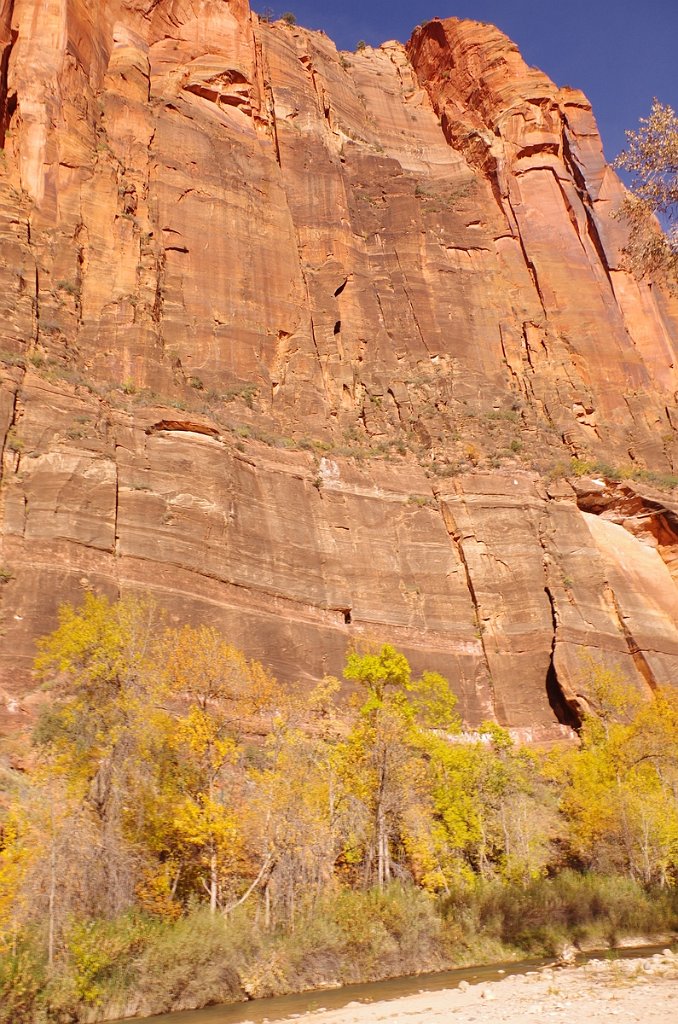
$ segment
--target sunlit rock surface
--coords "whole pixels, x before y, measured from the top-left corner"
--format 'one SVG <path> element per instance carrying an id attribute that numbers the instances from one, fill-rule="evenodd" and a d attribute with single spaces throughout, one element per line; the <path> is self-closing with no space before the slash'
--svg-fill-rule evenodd
<path id="1" fill-rule="evenodd" d="M 558 479 L 572 458 L 670 473 L 676 463 L 678 306 L 656 286 L 636 282 L 623 268 L 624 223 L 615 217 L 623 189 L 604 159 L 590 105 L 580 91 L 557 88 L 494 27 L 456 19 L 428 22 L 409 41 L 342 55 L 324 34 L 258 20 L 244 1 L 208 0 L 0 0 L 0 567 L 2 728 L 27 722 L 36 699 L 30 672 L 35 637 L 54 628 L 59 602 L 80 601 L 85 590 L 151 592 L 177 621 L 211 622 L 286 680 L 340 672 L 347 645 L 359 638 L 396 643 L 418 668 L 433 667 L 450 677 L 469 725 L 491 717 L 531 740 L 563 736 L 587 705 L 586 676 L 592 659 L 613 667 L 645 690 L 678 680 L 678 506 L 646 484 Z"/>

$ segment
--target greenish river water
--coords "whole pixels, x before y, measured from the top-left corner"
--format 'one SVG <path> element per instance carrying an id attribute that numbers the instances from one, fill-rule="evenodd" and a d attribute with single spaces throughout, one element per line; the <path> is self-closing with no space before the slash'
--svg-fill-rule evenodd
<path id="1" fill-rule="evenodd" d="M 436 991 L 457 987 L 463 979 L 471 984 L 496 981 L 511 975 L 523 974 L 554 963 L 553 958 L 543 958 L 457 969 L 424 975 L 400 977 L 377 982 L 350 985 L 328 990 L 317 990 L 304 993 L 238 1003 L 213 1006 L 197 1010 L 173 1012 L 149 1017 L 112 1021 L 108 1024 L 130 1024 L 131 1019 L 141 1024 L 242 1024 L 247 1021 L 255 1024 L 292 1018 L 322 1009 L 337 1010 L 352 1002 L 370 1003 L 385 1000 L 394 1000 L 421 992 Z M 645 957 L 661 951 L 662 946 L 642 946 L 592 952 L 578 957 L 578 963 L 597 957 L 602 958 L 612 956 L 616 958 Z"/>

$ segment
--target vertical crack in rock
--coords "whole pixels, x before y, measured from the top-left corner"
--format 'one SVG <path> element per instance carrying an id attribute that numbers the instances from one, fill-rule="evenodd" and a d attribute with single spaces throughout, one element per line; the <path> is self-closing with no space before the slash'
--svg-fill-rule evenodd
<path id="1" fill-rule="evenodd" d="M 3 438 L 2 445 L 0 449 L 0 484 L 3 480 L 4 462 L 4 458 L 9 432 L 15 426 L 17 419 L 17 415 L 19 396 L 19 386 L 18 384 L 12 394 L 12 406 L 11 415 L 8 422 L 7 430 Z M 6 490 L 0 491 L 0 509 L 2 508 L 6 494 Z"/>
<path id="2" fill-rule="evenodd" d="M 402 293 L 406 299 L 412 318 L 415 327 L 423 348 L 431 356 L 431 351 L 421 327 L 416 311 L 415 305 L 412 300 L 408 286 L 406 268 L 403 268 L 398 251 L 394 247 L 394 254 L 398 269 L 402 281 L 401 288 Z"/>
<path id="3" fill-rule="evenodd" d="M 590 203 L 590 198 L 586 181 L 572 150 L 569 133 L 570 127 L 569 121 L 567 115 L 563 113 L 561 108 L 561 144 L 563 161 L 572 178 L 574 184 L 581 198 L 585 196 Z"/>
<path id="4" fill-rule="evenodd" d="M 597 255 L 613 296 L 616 299 L 608 262 L 593 211 L 593 203 L 584 177 L 573 155 L 569 137 L 567 116 L 563 115 L 561 136 L 562 144 L 562 156 L 564 164 L 571 177 L 573 183 L 580 198 L 587 221 L 587 232 L 591 243 Z M 556 176 L 561 192 L 567 203 L 567 198 L 562 183 Z"/>
<path id="5" fill-rule="evenodd" d="M 598 257 L 611 291 L 615 304 L 617 304 L 617 300 L 606 255 L 602 243 L 593 211 L 585 202 L 583 206 L 587 221 L 587 230 L 590 241 Z"/>
<path id="6" fill-rule="evenodd" d="M 607 219 L 618 192 L 611 176 L 599 201 L 600 157 L 590 158 L 589 123 L 573 111 L 561 179 L 581 241 L 577 241 L 547 170 L 558 158 L 558 89 L 525 65 L 499 31 L 465 21 L 433 25 L 443 52 L 420 53 L 418 74 L 397 55 L 396 71 L 405 95 L 391 88 L 374 65 L 367 109 L 330 44 L 308 36 L 318 78 L 306 80 L 289 33 L 247 20 L 246 4 L 144 2 L 157 15 L 145 17 L 137 0 L 110 0 L 104 20 L 69 17 L 67 55 L 61 91 L 34 122 L 13 117 L 2 201 L 3 347 L 12 358 L 27 348 L 30 380 L 56 363 L 50 386 L 25 389 L 18 366 L 4 374 L 3 428 L 13 413 L 28 448 L 20 466 L 39 469 L 25 485 L 34 511 L 28 528 L 12 436 L 5 443 L 5 551 L 28 533 L 16 571 L 28 615 L 8 636 L 1 670 L 26 654 L 35 635 L 49 628 L 42 609 L 55 605 L 62 584 L 54 541 L 67 531 L 73 562 L 105 577 L 111 559 L 84 550 L 93 516 L 120 580 L 123 560 L 135 556 L 136 585 L 156 588 L 195 621 L 212 617 L 211 604 L 227 607 L 229 620 L 289 678 L 291 659 L 262 642 L 269 614 L 308 656 L 307 677 L 316 674 L 325 622 L 350 630 L 363 611 L 341 592 L 331 612 L 285 598 L 293 573 L 350 585 L 365 570 L 359 542 L 326 549 L 326 530 L 338 515 L 332 479 L 301 465 L 310 455 L 271 450 L 232 484 L 238 506 L 263 510 L 252 523 L 238 522 L 221 550 L 221 513 L 207 500 L 167 501 L 161 544 L 153 536 L 162 498 L 129 493 L 148 466 L 136 434 L 147 427 L 150 403 L 168 407 L 156 421 L 178 422 L 175 408 L 216 404 L 227 423 L 240 419 L 240 380 L 277 402 L 265 430 L 270 437 L 331 440 L 363 423 L 373 449 L 397 439 L 405 459 L 392 467 L 383 459 L 354 468 L 365 488 L 419 478 L 403 430 L 441 466 L 459 462 L 468 440 L 482 437 L 480 457 L 499 470 L 520 447 L 546 464 L 589 443 L 573 405 L 596 406 L 602 438 L 588 457 L 625 460 L 630 443 L 649 469 L 665 469 L 674 384 L 669 329 L 651 304 L 611 275 L 643 339 L 625 372 L 618 354 L 627 347 L 590 240 L 580 196 L 612 254 L 620 230 Z M 576 654 L 601 638 L 633 669 L 624 641 L 599 593 L 607 577 L 657 679 L 673 670 L 676 649 L 661 554 L 678 579 L 678 511 L 614 512 L 643 543 L 657 548 L 638 572 L 618 573 L 613 535 L 596 571 L 595 606 L 566 585 L 555 562 L 570 553 L 562 534 L 544 524 L 549 575 L 531 538 L 533 619 L 511 607 L 516 584 L 478 540 L 505 528 L 507 512 L 488 508 L 481 524 L 463 484 L 447 484 L 449 511 L 460 522 L 437 539 L 451 591 L 436 592 L 438 561 L 422 574 L 424 600 L 410 602 L 425 630 L 448 617 L 439 657 L 450 658 L 472 702 L 512 723 L 510 663 L 530 677 L 530 695 L 521 693 L 520 720 L 555 725 L 555 718 L 579 711 Z M 146 394 L 126 402 L 131 420 L 104 440 L 119 450 L 103 481 L 84 454 L 53 523 L 36 487 L 50 495 L 64 474 L 63 439 L 85 400 L 85 382 L 106 406 L 127 376 Z M 21 103 L 43 71 L 42 39 L 49 36 L 50 60 L 61 66 L 51 19 L 64 0 L 12 40 L 8 12 L 19 0 L 0 0 L 0 118 L 16 86 Z M 186 438 L 153 448 L 154 472 L 204 476 L 208 493 L 221 493 L 220 457 L 208 455 L 206 440 Z M 275 504 L 293 492 L 270 483 L 277 470 L 309 481 L 292 502 L 300 569 L 278 548 Z M 48 140 L 30 167 L 36 182 L 46 173 L 47 187 L 26 231 L 28 200 L 9 192 L 38 129 Z M 426 223 L 414 215 L 409 176 L 434 187 Z M 364 535 L 381 528 L 370 507 L 358 504 L 342 517 Z M 261 102 L 246 125 L 242 99 L 254 63 Z M 199 54 L 216 13 L 227 31 L 214 54 Z M 530 407 L 513 426 L 501 422 L 519 387 Z M 181 234 L 191 258 L 163 249 L 163 227 Z M 303 523 L 317 514 L 318 556 L 304 550 Z M 423 85 L 444 125 L 420 114 L 418 81 Z M 210 78 L 213 63 L 224 67 L 203 97 L 182 95 Z M 557 242 L 562 235 L 576 272 L 558 269 Z M 154 95 L 148 98 L 145 47 L 154 47 Z M 333 640 L 326 647 L 330 671 L 337 671 L 344 648 Z M 44 570 L 40 607 L 30 599 L 36 564 Z M 415 537 L 422 561 L 438 557 L 425 534 Z M 266 560 L 266 574 L 253 573 L 247 552 L 257 549 Z M 496 439 L 482 419 L 490 406 L 497 410 Z M 662 575 L 653 595 L 641 592 L 655 568 Z M 68 515 L 82 493 L 84 525 Z M 410 534 L 400 533 L 407 581 Z M 206 366 L 205 395 L 191 371 Z M 270 277 L 265 292 L 256 286 L 263 266 Z M 498 238 L 496 259 L 486 255 L 490 238 Z M 32 446 L 51 458 L 29 462 Z M 422 230 L 440 224 L 440 242 Z M 440 259 L 437 244 L 460 254 Z M 222 379 L 235 394 L 217 397 Z M 190 589 L 191 572 L 208 582 Z M 90 429 L 74 425 L 72 441 Z M 587 567 L 574 556 L 569 571 Z"/>
<path id="7" fill-rule="evenodd" d="M 18 37 L 17 31 L 12 29 L 12 23 L 14 8 L 14 0 L 9 0 L 3 14 L 3 19 L 0 25 L 0 149 L 4 149 L 7 130 L 16 106 L 16 97 L 8 94 L 8 77 L 9 63 L 13 47 Z"/>
<path id="8" fill-rule="evenodd" d="M 34 300 L 33 305 L 34 319 L 34 323 L 31 341 L 34 347 L 38 346 L 40 339 L 40 315 L 41 311 L 40 306 L 40 269 L 37 251 L 34 251 L 30 218 L 28 217 L 26 223 L 26 240 L 29 251 L 33 254 L 34 266 Z"/>
<path id="9" fill-rule="evenodd" d="M 553 630 L 550 660 L 546 675 L 545 685 L 546 693 L 550 706 L 559 723 L 578 731 L 582 724 L 582 717 L 575 702 L 568 701 L 559 680 L 555 664 L 555 658 L 558 628 L 558 618 L 555 598 L 549 586 L 545 585 L 544 590 L 548 598 L 551 610 Z"/>
<path id="10" fill-rule="evenodd" d="M 115 481 L 115 496 L 114 513 L 113 536 L 113 555 L 117 557 L 119 554 L 119 534 L 118 530 L 119 522 L 119 501 L 120 481 L 119 468 L 117 458 L 114 459 Z"/>
<path id="11" fill-rule="evenodd" d="M 552 624 L 552 637 L 550 657 L 545 679 L 545 690 L 549 704 L 558 722 L 575 730 L 579 730 L 582 724 L 582 716 L 577 701 L 567 696 L 564 688 L 558 676 L 555 661 L 559 627 L 559 618 L 556 600 L 549 582 L 549 575 L 550 557 L 547 546 L 546 532 L 547 512 L 539 518 L 537 526 L 537 536 L 543 552 L 544 590 L 549 602 Z"/>
<path id="12" fill-rule="evenodd" d="M 517 228 L 517 238 L 527 268 L 531 278 L 541 306 L 545 318 L 548 322 L 548 314 L 543 293 L 542 292 L 535 265 L 528 254 L 525 244 L 513 206 L 509 197 L 506 198 Z"/>
<path id="13" fill-rule="evenodd" d="M 318 365 L 322 379 L 326 399 L 330 397 L 330 382 L 328 378 L 326 365 L 322 357 L 316 334 L 316 326 L 311 312 L 309 320 L 310 330 L 312 340 L 318 363 Z M 312 311 L 312 298 L 306 275 L 302 272 L 308 298 L 308 307 Z"/>
<path id="14" fill-rule="evenodd" d="M 469 566 L 466 559 L 461 535 L 458 531 L 451 513 L 446 503 L 434 490 L 433 494 L 437 501 L 447 533 L 454 545 L 465 574 L 465 579 L 473 610 L 475 619 L 477 636 L 482 650 L 483 659 L 487 673 L 488 684 L 491 700 L 493 717 L 497 720 L 496 698 L 493 678 L 485 645 L 480 607 L 475 590 Z"/>
<path id="15" fill-rule="evenodd" d="M 617 622 L 618 628 L 624 639 L 633 662 L 637 670 L 648 686 L 650 690 L 655 691 L 659 685 L 643 652 L 633 636 L 621 609 L 615 593 L 610 584 L 606 583 L 604 591 L 605 599 Z"/>
<path id="16" fill-rule="evenodd" d="M 257 30 L 261 27 L 259 22 L 254 25 L 254 42 L 255 76 L 259 78 L 261 92 L 264 126 L 270 131 L 276 162 L 279 168 L 282 165 L 274 98 L 269 67 L 264 54 L 263 44 Z"/>

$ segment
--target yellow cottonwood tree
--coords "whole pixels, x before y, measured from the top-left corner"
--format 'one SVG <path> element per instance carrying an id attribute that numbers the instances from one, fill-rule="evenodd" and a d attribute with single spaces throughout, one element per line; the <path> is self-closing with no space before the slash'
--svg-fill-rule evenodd
<path id="1" fill-rule="evenodd" d="M 52 697 L 39 720 L 35 736 L 42 767 L 36 780 L 42 780 L 44 792 L 61 791 L 72 806 L 56 844 L 64 842 L 69 828 L 74 835 L 85 829 L 88 837 L 69 879 L 80 886 L 80 912 L 113 915 L 132 905 L 143 859 L 141 810 L 145 804 L 143 793 L 152 786 L 157 746 L 167 714 L 162 705 L 162 684 L 158 675 L 156 639 L 159 614 L 152 602 L 126 598 L 112 605 L 106 598 L 88 594 L 79 610 L 67 604 L 60 609 L 58 629 L 41 641 L 34 668 Z M 97 851 L 94 858 L 86 856 L 89 850 Z"/>
<path id="2" fill-rule="evenodd" d="M 600 870 L 624 872 L 644 882 L 666 884 L 678 875 L 678 695 L 673 689 L 659 690 L 653 698 L 644 702 L 634 688 L 621 682 L 613 675 L 597 672 L 594 676 L 595 710 L 586 716 L 582 730 L 582 747 L 569 756 L 568 781 L 562 800 L 562 808 L 569 825 L 568 838 L 573 852 L 585 863 Z"/>
<path id="3" fill-rule="evenodd" d="M 238 885 L 252 873 L 256 876 L 262 867 L 247 863 L 243 826 L 248 814 L 241 794 L 245 784 L 242 739 L 244 733 L 268 731 L 275 716 L 288 699 L 271 675 L 257 662 L 246 658 L 213 627 L 186 627 L 166 632 L 163 640 L 165 675 L 174 717 L 168 744 L 174 754 L 166 762 L 161 788 L 166 792 L 162 804 L 173 809 L 158 816 L 155 840 L 164 866 L 169 861 L 175 874 L 171 894 L 182 890 L 189 895 L 195 882 L 208 892 L 210 909 L 226 908 L 238 898 Z"/>
<path id="4" fill-rule="evenodd" d="M 376 652 L 349 654 L 344 672 L 346 678 L 355 682 L 366 692 L 351 733 L 337 751 L 337 763 L 346 789 L 363 809 L 363 868 L 366 882 L 374 879 L 380 888 L 393 878 L 393 855 L 400 846 L 420 863 L 415 869 L 418 873 L 431 872 L 430 857 L 420 842 L 427 814 L 426 773 L 422 765 L 425 735 L 432 730 L 454 732 L 459 730 L 459 721 L 454 709 L 456 701 L 446 680 L 437 673 L 426 673 L 414 681 L 407 659 L 387 643 Z"/>
<path id="5" fill-rule="evenodd" d="M 225 878 L 232 873 L 239 860 L 242 841 L 236 811 L 229 802 L 227 773 L 238 763 L 240 752 L 234 739 L 228 735 L 228 723 L 208 708 L 192 705 L 186 714 L 176 723 L 173 740 L 177 756 L 178 772 L 171 816 L 171 840 L 178 856 L 196 857 L 201 883 L 209 895 L 210 911 L 215 912 L 219 903 Z"/>

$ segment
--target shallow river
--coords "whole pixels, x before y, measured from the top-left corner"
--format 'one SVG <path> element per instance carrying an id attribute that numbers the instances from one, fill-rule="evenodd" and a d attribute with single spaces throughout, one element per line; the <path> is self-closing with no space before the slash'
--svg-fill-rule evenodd
<path id="1" fill-rule="evenodd" d="M 130 1024 L 131 1019 L 142 1024 L 242 1024 L 249 1021 L 254 1024 L 294 1017 L 322 1009 L 336 1010 L 354 1001 L 369 1003 L 384 1000 L 392 1000 L 422 992 L 456 988 L 463 979 L 472 984 L 495 981 L 513 974 L 523 974 L 554 962 L 552 957 L 453 970 L 423 975 L 401 977 L 378 982 L 350 985 L 339 988 L 224 1005 L 213 1006 L 198 1010 L 173 1012 L 145 1018 L 128 1018 L 124 1021 L 113 1021 L 108 1024 Z M 650 956 L 663 948 L 644 946 L 594 952 L 581 957 L 578 962 L 597 957 L 613 956 L 619 958 Z"/>

